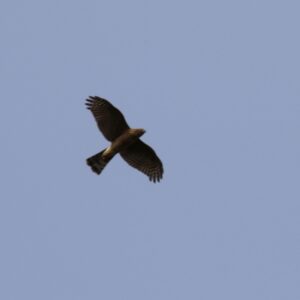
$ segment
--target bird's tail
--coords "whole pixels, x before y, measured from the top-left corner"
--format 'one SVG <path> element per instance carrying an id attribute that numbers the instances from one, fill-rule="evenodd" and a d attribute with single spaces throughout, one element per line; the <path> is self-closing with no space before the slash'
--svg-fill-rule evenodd
<path id="1" fill-rule="evenodd" d="M 109 157 L 103 156 L 103 152 L 107 149 L 105 149 L 100 152 L 90 157 L 86 160 L 88 166 L 89 165 L 91 167 L 92 171 L 99 175 L 108 163 L 112 158 L 114 156 Z"/>

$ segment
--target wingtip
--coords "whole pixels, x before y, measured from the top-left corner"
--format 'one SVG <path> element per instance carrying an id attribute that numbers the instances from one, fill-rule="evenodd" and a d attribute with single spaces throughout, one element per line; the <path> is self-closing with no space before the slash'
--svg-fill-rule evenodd
<path id="1" fill-rule="evenodd" d="M 151 176 L 150 175 L 149 180 L 154 183 L 159 183 L 160 181 L 161 179 L 162 181 L 162 175 L 157 174 L 153 176 Z"/>
<path id="2" fill-rule="evenodd" d="M 87 98 L 85 103 L 86 107 L 86 108 L 90 110 L 92 107 L 95 100 L 95 99 L 92 98 L 92 96 L 89 96 L 89 98 Z"/>

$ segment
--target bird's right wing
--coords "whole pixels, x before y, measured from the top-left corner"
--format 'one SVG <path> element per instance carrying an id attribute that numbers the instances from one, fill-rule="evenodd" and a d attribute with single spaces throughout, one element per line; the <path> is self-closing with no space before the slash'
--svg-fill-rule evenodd
<path id="1" fill-rule="evenodd" d="M 139 139 L 137 141 L 125 149 L 120 152 L 121 157 L 131 166 L 135 168 L 143 173 L 148 176 L 150 181 L 156 182 L 157 181 L 159 182 L 163 175 L 163 165 L 159 158 L 151 147 L 146 144 Z"/>
<path id="2" fill-rule="evenodd" d="M 90 96 L 86 101 L 86 106 L 92 113 L 97 123 L 98 127 L 103 134 L 107 140 L 112 141 L 122 134 L 125 130 L 129 128 L 129 127 L 122 113 L 107 100 L 96 96 Z"/>

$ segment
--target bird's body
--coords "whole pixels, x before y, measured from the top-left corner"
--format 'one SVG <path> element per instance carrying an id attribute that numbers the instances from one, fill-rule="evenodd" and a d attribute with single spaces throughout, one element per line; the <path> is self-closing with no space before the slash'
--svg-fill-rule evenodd
<path id="1" fill-rule="evenodd" d="M 150 180 L 155 182 L 161 180 L 163 173 L 163 165 L 153 149 L 139 139 L 145 132 L 145 129 L 134 129 L 130 128 L 121 112 L 105 99 L 98 97 L 90 97 L 86 102 L 87 107 L 93 114 L 100 130 L 107 139 L 111 141 L 111 145 L 97 154 L 87 159 L 87 163 L 95 173 L 100 174 L 109 161 L 119 152 L 121 156 L 128 164 L 142 172 L 148 176 Z"/>
<path id="2" fill-rule="evenodd" d="M 110 146 L 105 149 L 102 155 L 108 157 L 112 157 L 116 154 L 127 148 L 130 144 L 134 143 L 139 137 L 143 135 L 145 131 L 142 129 L 130 129 L 132 128 L 125 130 L 122 134 L 113 141 Z"/>

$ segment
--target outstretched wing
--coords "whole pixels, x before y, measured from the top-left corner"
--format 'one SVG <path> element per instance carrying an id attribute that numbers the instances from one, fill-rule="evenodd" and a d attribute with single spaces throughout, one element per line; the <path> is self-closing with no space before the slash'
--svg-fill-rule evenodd
<path id="1" fill-rule="evenodd" d="M 159 158 L 151 147 L 146 144 L 139 139 L 137 141 L 128 147 L 124 150 L 119 153 L 125 161 L 131 166 L 137 169 L 142 172 L 148 176 L 150 181 L 156 182 L 157 181 L 159 182 L 163 175 L 163 167 L 162 163 Z"/>
<path id="2" fill-rule="evenodd" d="M 96 96 L 90 96 L 86 101 L 86 106 L 92 113 L 97 123 L 98 127 L 103 134 L 107 140 L 112 141 L 122 134 L 125 130 L 129 128 L 129 127 L 122 113 L 107 100 Z"/>

